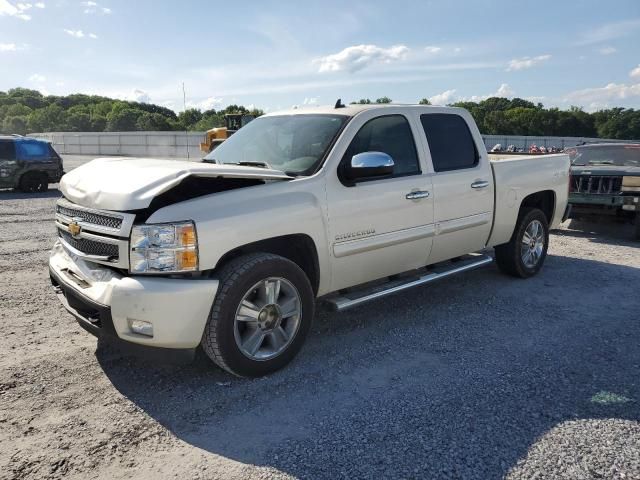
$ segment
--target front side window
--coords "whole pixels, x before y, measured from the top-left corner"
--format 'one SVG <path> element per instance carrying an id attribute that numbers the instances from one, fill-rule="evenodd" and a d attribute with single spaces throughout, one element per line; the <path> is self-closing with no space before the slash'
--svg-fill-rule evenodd
<path id="1" fill-rule="evenodd" d="M 448 171 L 475 167 L 478 163 L 479 157 L 473 137 L 466 122 L 461 116 L 454 114 L 423 114 L 420 118 L 428 143 L 435 172 Z"/>
<path id="2" fill-rule="evenodd" d="M 49 157 L 49 148 L 47 143 L 45 142 L 19 141 L 21 142 L 17 142 L 18 147 L 18 151 L 21 158 L 26 160 L 33 159 L 40 159 L 44 158 Z"/>
<path id="3" fill-rule="evenodd" d="M 382 152 L 388 154 L 394 161 L 393 176 L 417 174 L 421 172 L 413 135 L 407 119 L 401 115 L 388 115 L 370 120 L 361 128 L 353 139 L 343 158 L 343 162 L 350 162 L 353 156 L 365 152 Z"/>
<path id="4" fill-rule="evenodd" d="M 267 166 L 294 175 L 308 175 L 314 173 L 338 134 L 349 117 L 342 115 L 318 114 L 299 114 L 297 115 L 269 116 L 255 119 L 240 129 L 204 158 L 205 162 L 228 164 Z"/>
<path id="5" fill-rule="evenodd" d="M 14 160 L 16 159 L 14 142 L 11 140 L 0 140 L 0 160 Z"/>

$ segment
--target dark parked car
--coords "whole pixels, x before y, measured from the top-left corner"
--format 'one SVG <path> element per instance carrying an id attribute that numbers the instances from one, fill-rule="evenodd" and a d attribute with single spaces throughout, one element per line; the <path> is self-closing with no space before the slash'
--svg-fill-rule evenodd
<path id="1" fill-rule="evenodd" d="M 63 166 L 62 159 L 52 147 L 49 142 L 32 138 L 19 136 L 0 136 L 0 188 L 18 188 L 24 192 L 47 191 L 49 183 L 57 183 L 63 174 Z"/>
<path id="2" fill-rule="evenodd" d="M 566 150 L 572 162 L 569 201 L 572 206 L 572 218 L 588 215 L 612 215 L 617 217 L 630 219 L 635 222 L 635 238 L 640 240 L 640 144 L 595 144 L 573 147 Z"/>

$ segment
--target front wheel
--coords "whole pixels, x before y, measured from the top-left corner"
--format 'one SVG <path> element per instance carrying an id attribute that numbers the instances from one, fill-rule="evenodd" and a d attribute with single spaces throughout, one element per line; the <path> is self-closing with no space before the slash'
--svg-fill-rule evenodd
<path id="1" fill-rule="evenodd" d="M 501 271 L 510 275 L 522 278 L 528 278 L 538 273 L 546 258 L 549 239 L 548 223 L 545 215 L 541 210 L 533 208 L 520 213 L 515 230 L 509 243 L 501 245 L 495 247 L 496 262 Z"/>
<path id="2" fill-rule="evenodd" d="M 314 312 L 314 294 L 306 274 L 295 263 L 277 255 L 258 253 L 243 256 L 233 260 L 220 270 L 218 291 L 202 339 L 202 346 L 206 354 L 218 365 L 232 374 L 244 377 L 259 377 L 273 372 L 283 367 L 293 359 L 300 349 L 310 328 Z"/>

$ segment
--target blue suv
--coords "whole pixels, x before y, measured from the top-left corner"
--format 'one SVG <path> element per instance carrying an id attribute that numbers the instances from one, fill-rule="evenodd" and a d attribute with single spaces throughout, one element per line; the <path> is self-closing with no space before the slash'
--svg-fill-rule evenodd
<path id="1" fill-rule="evenodd" d="M 64 173 L 62 159 L 53 148 L 49 142 L 32 138 L 13 135 L 8 136 L 0 136 L 0 188 L 18 188 L 24 192 L 47 191 L 49 183 L 57 183 Z"/>

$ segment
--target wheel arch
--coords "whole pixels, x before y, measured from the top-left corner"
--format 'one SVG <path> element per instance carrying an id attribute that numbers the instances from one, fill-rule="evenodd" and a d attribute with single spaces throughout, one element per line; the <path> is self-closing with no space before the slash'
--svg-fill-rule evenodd
<path id="1" fill-rule="evenodd" d="M 218 270 L 228 262 L 240 256 L 251 253 L 269 253 L 281 256 L 293 262 L 300 267 L 307 276 L 313 289 L 314 295 L 317 295 L 320 281 L 320 268 L 318 254 L 315 243 L 311 237 L 306 234 L 298 233 L 264 239 L 237 247 L 223 255 L 217 263 L 214 271 Z"/>
<path id="2" fill-rule="evenodd" d="M 530 194 L 523 199 L 520 205 L 518 216 L 519 217 L 527 210 L 531 208 L 538 208 L 543 212 L 549 225 L 551 225 L 555 214 L 556 202 L 556 193 L 552 190 L 543 190 Z"/>

